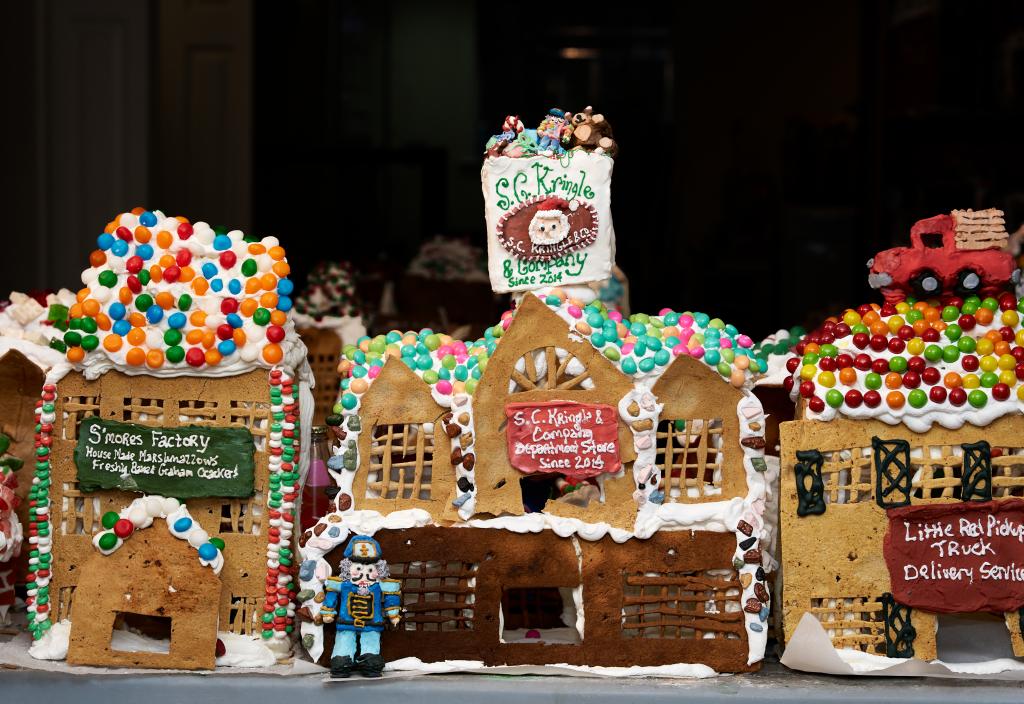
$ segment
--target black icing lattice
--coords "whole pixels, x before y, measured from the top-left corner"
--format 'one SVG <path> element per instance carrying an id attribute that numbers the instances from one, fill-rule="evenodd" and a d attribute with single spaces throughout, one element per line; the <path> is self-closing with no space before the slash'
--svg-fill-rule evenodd
<path id="1" fill-rule="evenodd" d="M 809 515 L 822 515 L 826 509 L 824 498 L 824 487 L 821 473 L 824 460 L 821 451 L 815 450 L 796 451 L 797 462 L 794 467 L 796 485 L 798 501 L 797 514 L 801 517 Z"/>
<path id="2" fill-rule="evenodd" d="M 963 454 L 963 470 L 961 480 L 961 499 L 965 501 L 986 502 L 992 500 L 992 473 L 991 450 L 989 443 L 983 440 L 975 443 L 962 444 Z"/>
<path id="3" fill-rule="evenodd" d="M 911 501 L 910 445 L 903 439 L 883 440 L 877 437 L 872 437 L 872 444 L 876 474 L 876 501 L 881 508 L 886 509 L 909 505 Z"/>
<path id="4" fill-rule="evenodd" d="M 912 658 L 914 654 L 913 643 L 916 637 L 916 631 L 911 622 L 911 608 L 895 601 L 890 593 L 885 593 L 881 599 L 883 610 L 884 631 L 886 650 L 886 656 L 892 658 Z"/>

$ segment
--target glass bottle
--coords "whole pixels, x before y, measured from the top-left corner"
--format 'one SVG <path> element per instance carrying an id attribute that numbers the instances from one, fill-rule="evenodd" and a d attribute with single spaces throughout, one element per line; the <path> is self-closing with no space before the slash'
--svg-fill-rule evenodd
<path id="1" fill-rule="evenodd" d="M 331 456 L 326 426 L 312 426 L 311 433 L 311 447 L 309 467 L 303 489 L 300 516 L 300 524 L 303 531 L 316 524 L 317 520 L 330 511 L 333 505 L 328 491 L 333 485 L 333 481 L 327 469 L 327 459 Z"/>

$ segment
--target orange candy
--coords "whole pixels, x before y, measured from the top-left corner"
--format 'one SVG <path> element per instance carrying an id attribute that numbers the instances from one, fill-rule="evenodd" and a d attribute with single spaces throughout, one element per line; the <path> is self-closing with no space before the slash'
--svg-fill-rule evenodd
<path id="1" fill-rule="evenodd" d="M 145 208 L 141 207 L 142 206 L 138 206 L 136 207 L 131 209 L 131 214 L 138 216 L 145 212 Z"/>
<path id="2" fill-rule="evenodd" d="M 880 317 L 876 310 L 871 310 L 862 315 L 862 321 L 865 325 L 869 326 L 874 323 L 880 320 Z"/>
<path id="3" fill-rule="evenodd" d="M 157 305 L 164 310 L 168 310 L 174 306 L 174 296 L 168 292 L 164 291 L 157 294 L 154 299 Z"/>
<path id="4" fill-rule="evenodd" d="M 274 263 L 272 267 L 273 272 L 282 278 L 287 277 L 290 272 L 290 267 L 287 262 L 282 260 Z"/>
<path id="5" fill-rule="evenodd" d="M 981 306 L 975 313 L 975 317 L 978 325 L 983 325 L 981 326 L 989 325 L 992 321 L 994 316 L 992 311 Z"/>
<path id="6" fill-rule="evenodd" d="M 265 308 L 271 309 L 276 308 L 278 300 L 277 294 L 272 292 L 266 292 L 260 298 L 260 305 Z"/>
<path id="7" fill-rule="evenodd" d="M 108 234 L 112 234 L 116 229 L 119 225 L 119 216 L 115 220 L 108 223 L 104 228 L 104 232 Z"/>
<path id="8" fill-rule="evenodd" d="M 118 294 L 119 301 L 124 304 L 130 303 L 133 297 L 131 290 L 126 286 L 120 288 Z"/>
<path id="9" fill-rule="evenodd" d="M 189 316 L 189 321 L 194 327 L 201 328 L 205 326 L 206 317 L 206 313 L 201 310 L 196 310 Z"/>
<path id="10" fill-rule="evenodd" d="M 133 347 L 126 352 L 126 361 L 129 365 L 136 366 L 141 366 L 145 361 L 146 357 L 145 353 L 141 348 Z"/>
<path id="11" fill-rule="evenodd" d="M 158 261 L 158 262 L 161 267 L 166 268 L 176 264 L 175 257 L 169 254 L 163 254 Z"/>
<path id="12" fill-rule="evenodd" d="M 245 286 L 245 292 L 248 294 L 252 294 L 256 293 L 261 290 L 262 286 L 259 278 L 254 277 L 247 280 Z"/>
<path id="13" fill-rule="evenodd" d="M 104 349 L 110 352 L 115 352 L 121 349 L 123 342 L 121 336 L 115 334 L 111 334 L 104 337 L 103 343 Z"/>
<path id="14" fill-rule="evenodd" d="M 133 327 L 126 335 L 128 343 L 134 346 L 138 346 L 144 343 L 146 339 L 146 333 L 141 327 Z"/>
<path id="15" fill-rule="evenodd" d="M 186 283 L 193 280 L 195 277 L 195 272 L 192 267 L 186 266 L 181 268 L 179 277 L 179 281 Z"/>
<path id="16" fill-rule="evenodd" d="M 994 348 L 994 353 L 999 356 L 1010 354 L 1011 347 L 1009 343 L 1001 339 L 995 343 Z"/>
<path id="17" fill-rule="evenodd" d="M 916 336 L 921 337 L 926 330 L 930 327 L 928 322 L 922 318 L 914 322 L 912 326 Z"/>
<path id="18" fill-rule="evenodd" d="M 89 258 L 90 266 L 94 267 L 98 267 L 103 265 L 106 261 L 106 254 L 101 250 L 96 249 L 90 253 Z"/>
<path id="19" fill-rule="evenodd" d="M 999 332 L 995 330 L 990 330 L 983 336 L 990 340 L 994 343 L 1001 342 L 1002 338 Z"/>
<path id="20" fill-rule="evenodd" d="M 902 408 L 905 402 L 905 397 L 900 391 L 892 391 L 886 395 L 886 401 L 889 407 L 896 409 Z"/>
<path id="21" fill-rule="evenodd" d="M 134 234 L 136 240 L 140 243 L 146 243 L 150 241 L 151 237 L 151 231 L 146 227 L 141 225 L 136 228 Z"/>
<path id="22" fill-rule="evenodd" d="M 159 281 L 162 277 L 163 269 L 158 265 L 155 264 L 149 268 L 152 281 Z"/>
<path id="23" fill-rule="evenodd" d="M 944 377 L 943 381 L 945 386 L 949 388 L 956 388 L 962 386 L 962 378 L 957 372 L 948 372 Z"/>
<path id="24" fill-rule="evenodd" d="M 95 317 L 100 311 L 100 306 L 98 301 L 90 298 L 81 303 L 81 309 L 86 316 Z"/>
<path id="25" fill-rule="evenodd" d="M 162 248 L 166 249 L 170 247 L 173 241 L 173 235 L 168 231 L 164 230 L 157 233 L 157 244 Z"/>
<path id="26" fill-rule="evenodd" d="M 274 246 L 269 249 L 268 253 L 272 259 L 277 260 L 282 260 L 285 256 L 285 251 L 282 247 L 278 246 Z"/>
<path id="27" fill-rule="evenodd" d="M 254 255 L 258 255 L 262 254 L 266 252 L 266 247 L 259 243 L 251 243 L 248 247 L 248 252 Z"/>
<path id="28" fill-rule="evenodd" d="M 133 312 L 128 315 L 128 320 L 131 325 L 135 328 L 140 328 L 144 327 L 147 323 L 145 316 L 139 312 Z"/>
<path id="29" fill-rule="evenodd" d="M 205 295 L 209 287 L 209 285 L 206 279 L 201 277 L 196 277 L 192 283 L 192 287 L 195 293 L 200 296 Z"/>
<path id="30" fill-rule="evenodd" d="M 930 322 L 936 321 L 940 319 L 940 312 L 938 309 L 931 307 L 924 309 L 923 313 L 924 319 Z"/>
<path id="31" fill-rule="evenodd" d="M 841 369 L 839 375 L 840 382 L 845 385 L 852 385 L 856 382 L 857 378 L 856 370 L 852 367 L 846 367 Z"/>
<path id="32" fill-rule="evenodd" d="M 203 339 L 203 331 L 198 329 L 193 329 L 186 332 L 185 338 L 188 343 L 192 345 L 197 345 L 201 343 Z"/>
<path id="33" fill-rule="evenodd" d="M 902 383 L 902 376 L 896 372 L 891 372 L 886 375 L 884 381 L 886 387 L 890 389 L 897 389 L 901 387 Z"/>
<path id="34" fill-rule="evenodd" d="M 260 279 L 262 288 L 267 291 L 272 291 L 276 289 L 277 283 L 277 277 L 270 273 L 267 273 L 262 275 Z"/>
<path id="35" fill-rule="evenodd" d="M 281 346 L 275 343 L 270 343 L 263 348 L 262 353 L 263 358 L 267 363 L 276 364 L 280 362 L 283 357 Z"/>
<path id="36" fill-rule="evenodd" d="M 217 341 L 216 335 L 213 331 L 207 330 L 203 332 L 202 346 L 209 350 L 214 347 Z"/>
<path id="37" fill-rule="evenodd" d="M 205 356 L 206 363 L 212 366 L 217 365 L 221 361 L 222 357 L 221 353 L 215 348 L 207 349 Z"/>
<path id="38" fill-rule="evenodd" d="M 105 331 L 110 329 L 112 325 L 110 318 L 105 314 L 101 312 L 96 316 L 96 320 L 98 328 Z"/>
<path id="39" fill-rule="evenodd" d="M 869 325 L 869 329 L 873 335 L 878 335 L 887 336 L 889 329 L 887 324 L 879 320 Z"/>
<path id="40" fill-rule="evenodd" d="M 81 318 L 83 315 L 82 307 L 80 303 L 76 303 L 71 306 L 69 310 L 69 314 L 70 318 Z"/>
<path id="41" fill-rule="evenodd" d="M 71 362 L 76 363 L 81 361 L 84 359 L 85 353 L 84 349 L 81 347 L 69 347 L 67 351 L 67 359 Z"/>
<path id="42" fill-rule="evenodd" d="M 242 301 L 239 307 L 239 310 L 242 315 L 246 317 L 251 317 L 258 308 L 258 300 L 251 298 L 247 298 Z"/>
<path id="43" fill-rule="evenodd" d="M 247 337 L 245 333 L 242 328 L 237 328 L 233 330 L 232 336 L 233 340 L 237 347 L 241 347 L 246 343 Z"/>
<path id="44" fill-rule="evenodd" d="M 283 326 L 287 320 L 287 315 L 283 312 L 278 310 L 271 311 L 270 323 L 276 325 Z M 369 349 L 367 346 L 367 350 Z"/>
<path id="45" fill-rule="evenodd" d="M 158 349 L 152 349 L 147 352 L 146 357 L 146 364 L 151 368 L 158 368 L 163 365 L 164 359 L 164 353 Z"/>

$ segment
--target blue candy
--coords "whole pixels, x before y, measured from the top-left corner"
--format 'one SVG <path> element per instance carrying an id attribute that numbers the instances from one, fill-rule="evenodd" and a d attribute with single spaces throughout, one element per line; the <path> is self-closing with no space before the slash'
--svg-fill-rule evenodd
<path id="1" fill-rule="evenodd" d="M 147 320 L 152 324 L 158 323 L 163 317 L 163 309 L 158 305 L 151 305 L 146 311 Z"/>
<path id="2" fill-rule="evenodd" d="M 223 340 L 218 345 L 218 351 L 224 356 L 228 356 L 234 353 L 236 349 L 236 345 L 233 340 Z"/>
<path id="3" fill-rule="evenodd" d="M 187 321 L 187 318 L 185 314 L 181 312 L 175 312 L 168 317 L 168 324 L 171 328 L 178 329 L 184 327 Z"/>
<path id="4" fill-rule="evenodd" d="M 111 248 L 115 240 L 112 234 L 107 233 L 103 233 L 98 236 L 97 241 L 97 245 L 100 249 L 105 251 Z"/>
<path id="5" fill-rule="evenodd" d="M 198 549 L 199 556 L 202 560 L 211 561 L 217 557 L 218 549 L 213 544 L 208 542 L 201 545 Z"/>
<path id="6" fill-rule="evenodd" d="M 231 242 L 230 238 L 226 235 L 218 235 L 214 238 L 213 245 L 214 249 L 220 251 L 228 250 L 231 246 Z"/>
<path id="7" fill-rule="evenodd" d="M 210 285 L 211 289 L 215 292 L 220 292 L 223 288 L 223 282 L 220 278 L 215 278 L 210 281 Z"/>
<path id="8" fill-rule="evenodd" d="M 294 283 L 289 279 L 285 278 L 279 280 L 277 288 L 277 293 L 280 295 L 287 296 L 291 294 L 294 290 Z"/>
<path id="9" fill-rule="evenodd" d="M 229 292 L 235 295 L 239 294 L 242 290 L 242 286 L 241 282 L 237 279 L 233 279 L 228 283 L 228 288 Z"/>
<path id="10" fill-rule="evenodd" d="M 154 252 L 152 246 L 148 244 L 141 244 L 136 247 L 136 255 L 145 261 L 149 260 L 153 256 Z"/>
<path id="11" fill-rule="evenodd" d="M 211 279 L 215 277 L 218 271 L 216 265 L 210 262 L 208 262 L 203 264 L 201 270 L 204 277 L 208 279 Z"/>
<path id="12" fill-rule="evenodd" d="M 126 255 L 128 251 L 128 244 L 123 240 L 117 239 L 111 246 L 111 252 L 116 256 L 122 257 Z"/>
<path id="13" fill-rule="evenodd" d="M 750 623 L 749 626 L 750 630 L 759 633 L 763 631 L 763 626 L 759 623 Z"/>
<path id="14" fill-rule="evenodd" d="M 299 575 L 300 580 L 305 581 L 311 580 L 314 575 L 316 566 L 316 560 L 304 560 L 300 566 Z"/>
<path id="15" fill-rule="evenodd" d="M 188 517 L 181 517 L 174 522 L 173 527 L 174 531 L 180 533 L 184 532 L 188 530 L 192 527 L 193 523 L 192 519 Z"/>
<path id="16" fill-rule="evenodd" d="M 116 334 L 121 336 L 125 336 L 131 329 L 131 324 L 126 320 L 122 319 L 115 322 L 112 327 L 112 331 Z"/>
<path id="17" fill-rule="evenodd" d="M 233 328 L 238 328 L 242 327 L 243 323 L 241 316 L 235 313 L 231 313 L 226 316 L 226 322 Z"/>
<path id="18" fill-rule="evenodd" d="M 292 307 L 292 301 L 290 297 L 284 296 L 280 296 L 278 300 L 277 307 L 280 311 L 285 312 L 289 311 Z"/>
<path id="19" fill-rule="evenodd" d="M 114 320 L 120 320 L 124 318 L 126 314 L 126 309 L 124 305 L 118 301 L 111 304 L 108 310 L 110 317 Z"/>
<path id="20" fill-rule="evenodd" d="M 157 218 L 151 211 L 147 211 L 142 213 L 139 219 L 141 225 L 147 227 L 151 227 L 157 224 Z"/>

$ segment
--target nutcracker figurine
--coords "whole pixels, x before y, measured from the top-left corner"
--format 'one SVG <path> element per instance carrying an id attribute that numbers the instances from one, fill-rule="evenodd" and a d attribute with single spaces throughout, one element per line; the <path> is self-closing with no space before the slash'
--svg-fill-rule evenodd
<path id="1" fill-rule="evenodd" d="M 325 585 L 325 597 L 320 610 L 320 617 L 324 623 L 336 622 L 337 633 L 330 663 L 332 676 L 346 678 L 354 671 L 371 678 L 381 677 L 384 661 L 380 654 L 380 637 L 386 625 L 397 626 L 401 616 L 401 593 L 399 580 L 389 579 L 388 563 L 382 559 L 380 544 L 370 536 L 356 535 L 348 542 L 337 576 L 327 578 Z"/>

